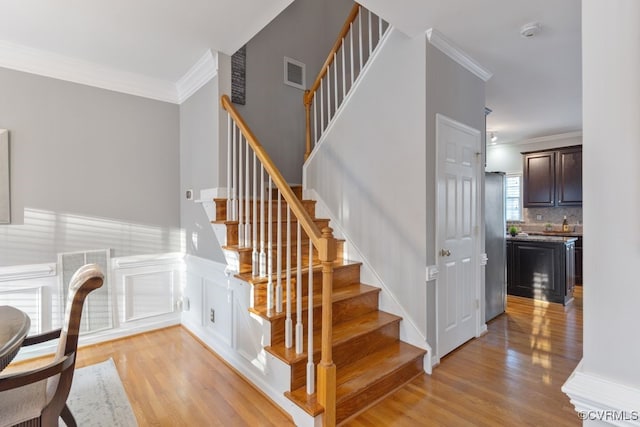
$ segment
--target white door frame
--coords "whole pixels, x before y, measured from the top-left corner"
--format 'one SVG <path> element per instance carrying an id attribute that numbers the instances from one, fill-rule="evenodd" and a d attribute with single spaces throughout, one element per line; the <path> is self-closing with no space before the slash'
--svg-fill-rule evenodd
<path id="1" fill-rule="evenodd" d="M 481 187 L 483 182 L 480 177 L 484 172 L 482 165 L 482 138 L 479 130 L 466 125 L 437 112 L 436 116 L 435 161 L 435 240 L 434 252 L 435 258 L 435 265 L 438 266 L 438 253 L 441 246 L 438 235 L 438 229 L 440 218 L 438 202 L 438 184 L 440 169 L 438 160 L 441 147 L 441 137 L 438 126 L 442 123 L 446 123 L 464 132 L 473 134 L 478 136 L 479 142 L 479 147 L 480 151 L 476 153 L 475 161 L 477 166 L 476 171 L 476 207 L 475 211 L 476 229 L 474 233 L 476 237 L 473 252 L 476 262 L 474 272 L 476 308 L 475 321 L 476 338 L 480 336 L 484 333 L 486 327 L 481 318 L 483 300 L 481 293 L 481 235 L 480 230 L 481 226 L 480 222 L 482 217 L 481 212 L 482 203 L 481 202 Z M 439 289 L 438 282 L 439 278 L 436 278 L 435 288 L 436 314 L 435 312 L 436 330 L 436 351 L 433 356 L 436 359 L 434 364 L 439 364 L 440 360 L 439 351 L 440 334 L 439 315 Z"/>

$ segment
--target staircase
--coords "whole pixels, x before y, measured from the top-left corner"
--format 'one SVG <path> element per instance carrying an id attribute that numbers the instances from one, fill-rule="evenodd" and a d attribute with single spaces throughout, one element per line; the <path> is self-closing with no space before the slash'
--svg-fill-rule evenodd
<path id="1" fill-rule="evenodd" d="M 332 327 L 331 348 L 336 369 L 336 423 L 340 423 L 370 406 L 377 401 L 423 373 L 424 350 L 405 343 L 399 340 L 400 317 L 378 310 L 378 297 L 381 289 L 360 283 L 360 264 L 343 258 L 342 242 L 338 240 L 337 259 L 333 262 Z M 239 261 L 236 277 L 250 284 L 252 289 L 250 311 L 271 324 L 269 342 L 265 350 L 289 366 L 291 371 L 290 389 L 285 395 L 313 417 L 323 413 L 324 409 L 319 403 L 315 392 L 309 394 L 307 389 L 308 359 L 308 336 L 304 338 L 302 348 L 307 351 L 297 352 L 295 346 L 286 347 L 286 311 L 269 308 L 268 277 L 253 275 L 252 249 L 239 245 L 238 234 L 239 221 L 227 221 L 227 199 L 215 199 L 216 211 L 215 223 L 226 225 L 226 243 L 223 248 Z M 291 254 L 304 254 L 302 273 L 299 278 L 295 266 L 291 272 L 291 300 L 287 302 L 287 295 L 283 292 L 282 305 L 297 306 L 300 299 L 302 327 L 307 332 L 309 305 L 313 312 L 313 332 L 312 347 L 314 364 L 319 363 L 321 358 L 322 270 L 315 248 L 312 253 L 313 260 L 309 263 L 309 239 L 303 231 L 300 241 L 301 251 L 297 250 L 297 226 L 291 228 Z M 321 229 L 328 227 L 329 220 L 315 217 L 315 201 L 301 199 L 301 187 L 291 188 L 313 221 Z M 273 200 L 270 207 L 267 202 L 265 217 L 277 218 L 277 204 Z M 249 223 L 252 216 L 254 201 L 248 200 Z M 313 295 L 309 301 L 308 283 L 311 276 Z M 292 255 L 291 264 L 297 265 L 296 255 Z M 282 224 L 285 233 L 283 241 L 287 242 L 286 225 Z M 272 258 L 277 257 L 276 250 L 272 249 Z M 302 287 L 297 286 L 298 277 L 302 282 Z M 287 254 L 286 247 L 280 253 Z M 272 276 L 273 284 L 278 279 Z M 281 218 L 287 216 L 281 211 Z"/>

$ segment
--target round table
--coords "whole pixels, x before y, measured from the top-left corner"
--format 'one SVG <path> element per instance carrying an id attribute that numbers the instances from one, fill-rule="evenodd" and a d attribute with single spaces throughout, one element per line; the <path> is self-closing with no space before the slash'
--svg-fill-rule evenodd
<path id="1" fill-rule="evenodd" d="M 18 352 L 22 344 L 30 329 L 30 319 L 27 314 L 20 310 L 10 306 L 0 306 L 0 372 L 11 362 Z"/>

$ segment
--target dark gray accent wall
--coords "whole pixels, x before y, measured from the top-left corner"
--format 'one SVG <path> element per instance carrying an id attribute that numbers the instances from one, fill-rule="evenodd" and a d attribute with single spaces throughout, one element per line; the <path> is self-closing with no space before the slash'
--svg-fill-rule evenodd
<path id="1" fill-rule="evenodd" d="M 305 115 L 302 100 L 304 91 L 284 84 L 284 56 L 306 63 L 306 87 L 312 83 L 325 60 L 354 2 L 346 0 L 298 0 L 293 3 L 252 39 L 247 43 L 246 58 L 246 102 L 245 106 L 237 105 L 238 109 L 287 180 L 292 183 L 301 183 L 304 148 Z"/>
<path id="2" fill-rule="evenodd" d="M 171 104 L 63 81 L 0 68 L 0 127 L 10 130 L 11 144 L 12 225 L 0 226 L 0 266 L 55 261 L 57 252 L 111 247 L 115 256 L 180 251 L 179 172 L 179 123 L 178 106 Z"/>

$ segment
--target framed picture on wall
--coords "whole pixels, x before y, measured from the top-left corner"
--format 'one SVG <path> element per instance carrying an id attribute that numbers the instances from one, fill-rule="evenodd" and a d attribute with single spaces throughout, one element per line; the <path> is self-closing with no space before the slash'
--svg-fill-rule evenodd
<path id="1" fill-rule="evenodd" d="M 8 130 L 0 129 L 0 224 L 10 224 L 10 189 L 9 148 Z"/>

